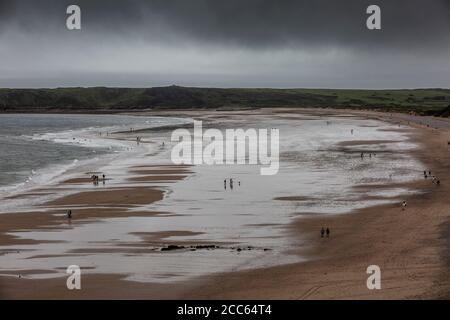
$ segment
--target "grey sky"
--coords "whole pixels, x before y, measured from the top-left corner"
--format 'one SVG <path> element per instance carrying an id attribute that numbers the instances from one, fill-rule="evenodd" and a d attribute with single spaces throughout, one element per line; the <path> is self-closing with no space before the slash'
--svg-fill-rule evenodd
<path id="1" fill-rule="evenodd" d="M 190 86 L 233 87 L 322 87 L 345 88 L 387 88 L 450 87 L 450 1 L 442 0 L 349 0 L 345 1 L 327 0 L 233 0 L 221 1 L 217 0 L 89 1 L 46 0 L 42 1 L 0 0 L 0 87 L 113 86 L 147 87 L 174 84 Z M 82 31 L 70 31 L 65 28 L 66 6 L 77 3 L 82 9 Z M 365 28 L 366 9 L 369 4 L 378 4 L 382 10 L 382 31 L 370 31 Z"/>

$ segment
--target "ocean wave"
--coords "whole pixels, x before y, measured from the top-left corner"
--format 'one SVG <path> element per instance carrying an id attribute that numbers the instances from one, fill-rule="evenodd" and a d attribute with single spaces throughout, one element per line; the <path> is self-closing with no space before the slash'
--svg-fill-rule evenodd
<path id="1" fill-rule="evenodd" d="M 25 139 L 39 141 L 47 141 L 55 143 L 85 147 L 95 149 L 107 149 L 115 151 L 125 150 L 129 148 L 131 142 L 127 141 L 114 139 L 109 136 L 115 133 L 130 131 L 130 132 L 144 129 L 162 127 L 169 125 L 179 125 L 189 123 L 193 120 L 192 119 L 184 118 L 175 118 L 153 117 L 141 123 L 132 123 L 124 125 L 120 125 L 100 127 L 90 127 L 79 129 L 73 129 L 55 132 L 39 133 L 31 135 L 22 135 L 21 137 Z"/>
<path id="2" fill-rule="evenodd" d="M 30 134 L 23 134 L 19 136 L 15 136 L 15 139 L 24 139 L 30 141 L 45 141 L 58 144 L 69 145 L 92 149 L 92 156 L 85 159 L 77 159 L 71 160 L 57 159 L 40 168 L 33 168 L 30 174 L 16 183 L 0 186 L 0 197 L 2 200 L 0 207 L 0 212 L 15 211 L 25 203 L 12 199 L 8 199 L 18 194 L 28 192 L 39 187 L 53 185 L 69 177 L 69 175 L 80 171 L 83 166 L 90 167 L 94 164 L 97 165 L 99 159 L 107 161 L 108 157 L 120 157 L 120 153 L 129 156 L 127 152 L 148 152 L 152 146 L 141 146 L 141 150 L 135 147 L 135 142 L 130 140 L 123 140 L 115 139 L 110 136 L 114 133 L 123 131 L 131 127 L 136 130 L 151 128 L 175 124 L 182 124 L 193 121 L 191 119 L 177 118 L 153 117 L 139 123 L 129 123 L 125 125 L 119 125 L 99 127 L 90 126 L 85 128 L 77 129 L 72 129 L 54 132 L 49 132 Z M 25 205 L 29 208 L 29 202 Z M 44 200 L 40 198 L 40 203 Z"/>

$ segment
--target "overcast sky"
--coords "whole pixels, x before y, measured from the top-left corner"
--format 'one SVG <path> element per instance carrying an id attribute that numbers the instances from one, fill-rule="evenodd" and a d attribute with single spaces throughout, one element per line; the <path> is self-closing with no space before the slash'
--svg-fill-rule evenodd
<path id="1" fill-rule="evenodd" d="M 166 0 L 128 1 L 98 0 L 83 1 L 47 0 L 42 1 L 0 0 L 0 87 L 120 86 L 135 87 L 161 86 L 174 84 L 188 86 L 231 87 L 366 88 L 391 88 L 450 87 L 450 0 L 444 0 L 284 0 Z M 366 8 L 371 4 L 380 5 L 382 12 L 382 30 L 371 31 L 366 28 Z M 70 31 L 66 29 L 66 7 L 74 3 L 81 7 L 82 30 Z"/>

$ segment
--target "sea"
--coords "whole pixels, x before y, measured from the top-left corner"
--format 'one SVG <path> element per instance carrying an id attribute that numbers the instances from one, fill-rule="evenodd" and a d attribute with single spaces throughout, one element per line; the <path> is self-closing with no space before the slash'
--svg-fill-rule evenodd
<path id="1" fill-rule="evenodd" d="M 0 114 L 0 198 L 38 186 L 42 185 L 60 176 L 84 160 L 96 158 L 113 153 L 118 153 L 129 148 L 129 144 L 115 139 L 109 139 L 109 135 L 115 132 L 128 131 L 136 131 L 141 129 L 182 123 L 187 120 L 175 118 L 117 115 L 77 115 L 45 114 Z"/>

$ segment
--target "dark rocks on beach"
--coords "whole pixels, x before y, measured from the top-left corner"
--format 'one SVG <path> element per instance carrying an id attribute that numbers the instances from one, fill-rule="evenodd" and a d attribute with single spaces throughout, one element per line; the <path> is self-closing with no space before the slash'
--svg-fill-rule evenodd
<path id="1" fill-rule="evenodd" d="M 214 245 L 198 245 L 194 246 L 190 246 L 195 248 L 198 249 L 214 249 L 219 248 L 218 246 Z"/>
<path id="2" fill-rule="evenodd" d="M 164 247 L 161 248 L 160 251 L 165 251 L 184 250 L 188 250 L 192 251 L 203 250 L 223 249 L 227 249 L 227 248 L 212 244 L 201 244 L 199 245 L 192 245 L 188 246 L 178 245 L 168 245 Z M 238 252 L 245 251 L 257 250 L 257 249 L 265 251 L 265 252 L 268 251 L 272 250 L 268 248 L 259 249 L 261 248 L 257 248 L 250 246 L 246 246 L 248 247 L 228 247 L 228 249 L 235 250 Z"/>
<path id="3" fill-rule="evenodd" d="M 182 249 L 186 248 L 183 246 L 173 245 L 169 245 L 169 246 L 161 248 L 161 251 L 169 251 Z"/>
<path id="4" fill-rule="evenodd" d="M 173 245 L 169 245 L 165 247 L 163 247 L 159 250 L 162 251 L 169 251 L 186 249 L 190 249 L 191 251 L 195 251 L 198 249 L 206 249 L 208 250 L 213 249 L 217 249 L 221 247 L 214 245 L 195 245 L 191 246 Z"/>

